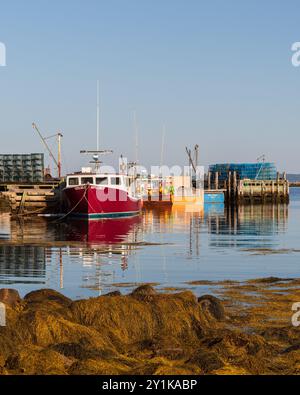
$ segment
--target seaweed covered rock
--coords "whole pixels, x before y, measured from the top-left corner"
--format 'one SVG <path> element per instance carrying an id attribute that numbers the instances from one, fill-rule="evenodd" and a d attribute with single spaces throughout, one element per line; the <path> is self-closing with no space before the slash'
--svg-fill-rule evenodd
<path id="1" fill-rule="evenodd" d="M 185 339 L 186 346 L 189 344 L 193 345 L 198 341 L 198 337 L 205 332 L 208 326 L 206 321 L 202 315 L 196 297 L 189 291 L 174 295 L 160 294 L 154 293 L 151 286 L 140 287 L 132 294 L 125 296 L 104 297 L 92 298 L 88 300 L 82 300 L 74 302 L 70 308 L 73 318 L 78 324 L 91 327 L 100 333 L 103 338 L 108 342 L 112 342 L 119 350 L 129 350 L 133 348 L 142 349 L 144 344 L 151 342 L 158 347 L 168 347 L 182 342 L 181 339 Z M 156 296 L 149 302 L 144 296 Z"/>
<path id="2" fill-rule="evenodd" d="M 157 294 L 154 288 L 151 286 L 147 284 L 140 286 L 137 288 L 130 294 L 131 296 L 140 300 L 148 301 L 152 301 L 154 295 L 155 296 Z"/>
<path id="3" fill-rule="evenodd" d="M 204 295 L 197 299 L 195 295 L 189 291 L 171 294 L 160 293 L 148 284 L 138 288 L 129 295 L 122 295 L 118 292 L 84 300 L 72 301 L 58 292 L 48 289 L 31 292 L 21 300 L 17 293 L 0 289 L 0 294 L 7 303 L 7 325 L 0 328 L 0 374 L 200 374 L 297 372 L 299 355 L 298 335 L 292 331 L 269 328 L 259 334 L 243 333 L 242 328 L 233 328 L 231 320 L 225 320 L 226 316 L 222 300 L 210 295 Z M 279 336 L 286 343 L 284 348 L 277 344 Z M 294 366 L 289 366 L 289 360 L 293 362 Z"/>
<path id="4" fill-rule="evenodd" d="M 117 290 L 118 291 L 113 291 L 103 295 L 104 296 L 108 297 L 121 296 L 121 292 Z"/>
<path id="5" fill-rule="evenodd" d="M 60 293 L 54 290 L 50 289 L 40 289 L 42 290 L 33 291 L 27 294 L 24 298 L 24 300 L 28 303 L 43 303 L 47 301 L 52 301 L 57 303 L 63 306 L 69 306 L 72 302 L 73 301 Z"/>
<path id="6" fill-rule="evenodd" d="M 219 299 L 211 295 L 204 295 L 198 298 L 198 300 L 201 306 L 204 311 L 208 311 L 211 315 L 213 317 L 218 320 L 224 320 L 225 318 L 225 311 L 224 307 Z"/>

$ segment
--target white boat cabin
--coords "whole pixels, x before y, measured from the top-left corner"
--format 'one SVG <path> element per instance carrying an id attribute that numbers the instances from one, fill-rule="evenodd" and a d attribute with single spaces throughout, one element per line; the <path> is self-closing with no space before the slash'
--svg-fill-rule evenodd
<path id="1" fill-rule="evenodd" d="M 66 186 L 69 187 L 79 186 L 88 184 L 93 185 L 109 186 L 114 187 L 125 189 L 130 187 L 133 182 L 133 177 L 128 176 L 124 175 L 114 174 L 94 174 L 86 173 L 88 174 L 77 173 L 73 173 L 75 174 L 68 175 L 66 179 Z"/>
<path id="2" fill-rule="evenodd" d="M 131 176 L 119 174 L 114 174 L 84 173 L 75 173 L 67 175 L 66 180 L 66 188 L 71 188 L 83 186 L 88 184 L 92 186 L 105 187 L 109 187 L 117 189 L 126 190 L 131 196 L 135 196 L 139 195 L 139 188 L 136 184 L 135 179 Z"/>

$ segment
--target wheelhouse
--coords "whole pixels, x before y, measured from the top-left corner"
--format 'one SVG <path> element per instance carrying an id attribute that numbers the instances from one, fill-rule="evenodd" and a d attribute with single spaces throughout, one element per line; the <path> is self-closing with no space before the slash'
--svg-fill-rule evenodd
<path id="1" fill-rule="evenodd" d="M 102 186 L 106 187 L 108 186 L 116 188 L 123 188 L 125 189 L 130 187 L 133 181 L 132 177 L 124 175 L 110 174 L 73 174 L 67 176 L 66 181 L 66 187 L 71 187 L 82 186 L 88 184 L 98 186 Z"/>

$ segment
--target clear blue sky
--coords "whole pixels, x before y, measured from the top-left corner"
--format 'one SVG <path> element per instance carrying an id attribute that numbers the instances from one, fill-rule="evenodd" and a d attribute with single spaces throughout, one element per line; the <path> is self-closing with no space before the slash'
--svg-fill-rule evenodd
<path id="1" fill-rule="evenodd" d="M 85 161 L 80 157 L 79 149 L 95 147 L 96 109 L 96 79 L 101 81 L 101 147 L 114 149 L 114 155 L 108 160 L 113 163 L 121 152 L 132 158 L 134 154 L 132 111 L 136 110 L 139 128 L 139 155 L 145 165 L 160 164 L 162 125 L 166 124 L 165 161 L 169 165 L 186 163 L 185 145 L 199 144 L 201 162 L 206 165 L 213 162 L 255 161 L 258 156 L 265 153 L 268 159 L 277 163 L 280 170 L 300 172 L 299 156 L 300 138 L 300 69 L 291 65 L 291 44 L 300 40 L 300 1 L 178 0 L 81 0 L 26 0 L 1 1 L 0 12 L 0 42 L 4 42 L 7 48 L 7 67 L 0 67 L 0 116 L 1 152 L 24 152 L 41 151 L 40 141 L 31 128 L 32 120 L 37 123 L 44 134 L 53 134 L 58 128 L 64 132 L 64 170 L 75 170 Z"/>

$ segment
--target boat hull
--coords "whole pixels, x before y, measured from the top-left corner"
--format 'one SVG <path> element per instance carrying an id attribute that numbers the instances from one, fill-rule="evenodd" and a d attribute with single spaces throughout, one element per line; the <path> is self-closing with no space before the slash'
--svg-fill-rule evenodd
<path id="1" fill-rule="evenodd" d="M 66 212 L 72 217 L 81 218 L 93 219 L 126 217 L 136 215 L 141 211 L 142 205 L 141 199 L 133 198 L 128 195 L 127 191 L 108 187 L 100 187 L 87 185 L 83 186 L 69 187 L 64 189 L 63 194 L 63 199 Z"/>

